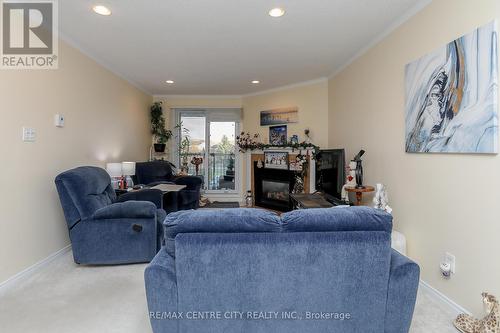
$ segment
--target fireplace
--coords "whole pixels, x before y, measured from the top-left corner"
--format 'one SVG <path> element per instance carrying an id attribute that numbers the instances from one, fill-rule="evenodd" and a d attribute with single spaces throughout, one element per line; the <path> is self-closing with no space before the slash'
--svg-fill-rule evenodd
<path id="1" fill-rule="evenodd" d="M 257 162 L 255 162 L 254 169 L 254 179 L 255 201 L 255 205 L 258 206 L 283 211 L 288 211 L 292 209 L 289 196 L 294 186 L 294 172 L 292 171 L 279 169 L 261 168 L 257 168 Z"/>

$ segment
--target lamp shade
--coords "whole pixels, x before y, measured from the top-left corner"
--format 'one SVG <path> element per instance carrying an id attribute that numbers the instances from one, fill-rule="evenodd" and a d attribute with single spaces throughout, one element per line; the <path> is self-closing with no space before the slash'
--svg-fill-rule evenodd
<path id="1" fill-rule="evenodd" d="M 106 166 L 106 170 L 111 177 L 121 177 L 122 175 L 122 164 L 120 163 L 107 163 Z"/>
<path id="2" fill-rule="evenodd" d="M 135 175 L 136 163 L 134 162 L 122 162 L 121 164 L 122 174 L 125 176 L 130 176 Z"/>

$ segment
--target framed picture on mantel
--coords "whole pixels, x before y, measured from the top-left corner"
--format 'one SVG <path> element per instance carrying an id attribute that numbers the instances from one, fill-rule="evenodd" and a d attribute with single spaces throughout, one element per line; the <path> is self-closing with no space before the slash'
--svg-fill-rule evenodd
<path id="1" fill-rule="evenodd" d="M 281 169 L 288 170 L 289 168 L 289 161 L 288 152 L 266 151 L 264 153 L 264 167 L 266 168 L 277 169 Z"/>
<path id="2" fill-rule="evenodd" d="M 273 126 L 269 127 L 269 142 L 271 145 L 282 146 L 286 144 L 287 142 L 287 127 L 286 125 L 283 125 L 279 126 Z"/>

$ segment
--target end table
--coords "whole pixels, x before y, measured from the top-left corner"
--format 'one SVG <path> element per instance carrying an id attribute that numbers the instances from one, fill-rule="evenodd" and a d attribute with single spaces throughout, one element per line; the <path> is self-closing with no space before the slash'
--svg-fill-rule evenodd
<path id="1" fill-rule="evenodd" d="M 365 186 L 361 188 L 353 187 L 347 187 L 344 189 L 348 192 L 354 192 L 356 195 L 356 206 L 360 206 L 362 201 L 362 197 L 363 193 L 374 192 L 375 190 L 376 189 L 372 186 Z"/>

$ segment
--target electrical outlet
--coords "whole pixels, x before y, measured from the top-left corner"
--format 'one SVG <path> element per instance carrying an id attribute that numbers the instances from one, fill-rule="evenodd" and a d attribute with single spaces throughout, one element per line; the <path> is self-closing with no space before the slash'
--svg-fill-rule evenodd
<path id="1" fill-rule="evenodd" d="M 54 125 L 57 127 L 64 127 L 65 123 L 65 121 L 64 116 L 59 114 L 55 114 L 54 117 Z"/>
<path id="2" fill-rule="evenodd" d="M 445 255 L 445 262 L 450 264 L 451 268 L 451 273 L 455 274 L 456 264 L 456 258 L 453 254 L 446 252 Z"/>
<path id="3" fill-rule="evenodd" d="M 22 138 L 23 141 L 26 142 L 35 142 L 36 140 L 36 133 L 35 129 L 27 127 L 23 127 Z"/>

